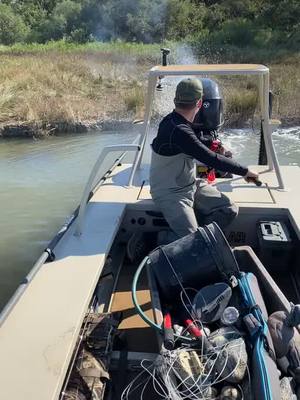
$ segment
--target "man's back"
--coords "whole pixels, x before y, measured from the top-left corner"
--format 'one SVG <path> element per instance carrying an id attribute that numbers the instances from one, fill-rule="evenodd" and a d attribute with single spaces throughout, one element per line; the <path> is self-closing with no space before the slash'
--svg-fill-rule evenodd
<path id="1" fill-rule="evenodd" d="M 151 194 L 154 200 L 169 195 L 188 196 L 191 200 L 194 192 L 195 174 L 195 169 L 193 157 L 185 153 L 180 146 L 179 136 L 183 135 L 191 129 L 188 122 L 179 113 L 172 112 L 163 119 L 159 126 L 157 137 L 153 140 L 152 147 L 152 156 L 150 172 L 150 180 Z"/>

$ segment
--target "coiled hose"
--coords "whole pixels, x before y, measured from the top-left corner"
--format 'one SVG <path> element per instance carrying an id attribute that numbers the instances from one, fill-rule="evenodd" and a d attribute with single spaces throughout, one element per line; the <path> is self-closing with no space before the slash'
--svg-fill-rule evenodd
<path id="1" fill-rule="evenodd" d="M 150 319 L 143 311 L 140 306 L 137 299 L 137 284 L 140 276 L 144 268 L 147 264 L 150 265 L 150 262 L 149 257 L 145 257 L 143 261 L 141 262 L 136 271 L 133 278 L 132 289 L 132 299 L 137 312 L 144 321 L 145 322 L 151 327 L 155 329 L 162 334 L 163 332 L 163 328 Z M 185 342 L 190 342 L 194 339 L 178 335 L 174 333 L 174 335 L 176 338 L 181 340 Z"/>

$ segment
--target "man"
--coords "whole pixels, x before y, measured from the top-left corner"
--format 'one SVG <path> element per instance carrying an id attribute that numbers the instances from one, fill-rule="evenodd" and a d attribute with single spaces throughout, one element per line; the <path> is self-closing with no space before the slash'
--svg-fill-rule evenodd
<path id="1" fill-rule="evenodd" d="M 192 128 L 193 119 L 202 105 L 203 88 L 200 79 L 183 79 L 177 86 L 175 98 L 175 109 L 162 120 L 159 126 L 158 133 L 152 144 L 152 156 L 150 172 L 150 189 L 153 200 L 164 216 L 177 238 L 184 236 L 197 230 L 197 226 L 215 221 L 222 227 L 228 225 L 238 213 L 238 207 L 214 187 L 203 181 L 196 181 L 194 160 L 197 160 L 212 168 L 242 176 L 246 179 L 256 179 L 258 175 L 239 164 L 232 159 L 211 151 L 203 141 L 198 138 Z"/>

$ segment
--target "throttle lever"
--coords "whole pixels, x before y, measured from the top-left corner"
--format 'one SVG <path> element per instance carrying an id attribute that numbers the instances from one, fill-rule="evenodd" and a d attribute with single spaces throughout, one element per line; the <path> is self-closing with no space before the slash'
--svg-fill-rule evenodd
<path id="1" fill-rule="evenodd" d="M 248 183 L 253 183 L 257 186 L 259 187 L 262 186 L 262 181 L 261 181 L 257 178 L 248 177 L 246 180 Z"/>

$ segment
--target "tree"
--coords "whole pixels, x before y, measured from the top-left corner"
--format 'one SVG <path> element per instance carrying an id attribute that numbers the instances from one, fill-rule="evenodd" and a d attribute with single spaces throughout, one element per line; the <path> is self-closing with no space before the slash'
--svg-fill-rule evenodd
<path id="1" fill-rule="evenodd" d="M 267 26 L 271 27 L 275 30 L 279 31 L 287 35 L 283 35 L 283 40 L 291 35 L 298 33 L 300 28 L 300 2 L 297 0 L 273 0 L 275 1 L 265 3 L 263 7 L 262 19 Z"/>
<path id="2" fill-rule="evenodd" d="M 198 35 L 203 29 L 203 22 L 206 14 L 206 10 L 204 6 L 200 4 L 198 6 L 189 0 L 169 0 L 168 3 L 166 23 L 167 38 L 171 40 L 176 40 L 184 38 L 188 36 Z"/>
<path id="3" fill-rule="evenodd" d="M 6 4 L 0 4 L 0 43 L 6 45 L 10 45 L 17 42 L 21 42 L 25 41 L 29 32 L 29 28 L 25 24 L 21 16 L 15 14 L 10 6 Z"/>

